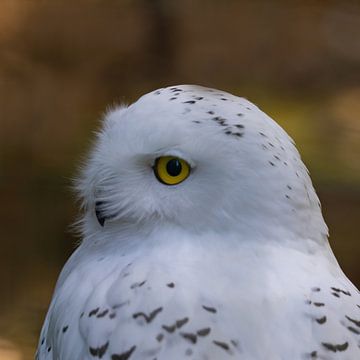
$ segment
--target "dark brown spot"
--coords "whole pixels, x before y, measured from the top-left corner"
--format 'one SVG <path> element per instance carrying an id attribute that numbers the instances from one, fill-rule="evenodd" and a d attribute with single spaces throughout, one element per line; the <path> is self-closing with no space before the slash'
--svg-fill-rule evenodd
<path id="1" fill-rule="evenodd" d="M 162 325 L 162 328 L 169 333 L 173 333 L 174 332 L 176 328 L 176 324 L 172 325 L 169 326 L 167 325 Z"/>
<path id="2" fill-rule="evenodd" d="M 188 340 L 193 344 L 195 344 L 197 342 L 197 338 L 196 334 L 190 333 L 180 333 L 180 335 L 184 338 Z"/>
<path id="3" fill-rule="evenodd" d="M 332 290 L 336 292 L 341 293 L 348 296 L 351 296 L 351 293 L 350 292 L 339 288 L 331 287 Z"/>
<path id="4" fill-rule="evenodd" d="M 227 343 L 219 341 L 214 340 L 213 343 L 218 346 L 227 351 L 230 349 L 229 345 Z"/>
<path id="5" fill-rule="evenodd" d="M 164 308 L 160 307 L 154 310 L 148 315 L 143 312 L 134 313 L 133 316 L 134 320 L 135 319 L 139 317 L 143 317 L 145 319 L 146 323 L 151 323 L 153 320 L 163 309 Z"/>
<path id="6" fill-rule="evenodd" d="M 105 316 L 109 311 L 107 308 L 106 310 L 102 311 L 104 312 L 98 313 L 97 318 L 101 318 Z"/>
<path id="7" fill-rule="evenodd" d="M 62 332 L 64 333 L 68 330 L 68 326 L 69 325 L 65 326 L 62 328 Z"/>
<path id="8" fill-rule="evenodd" d="M 164 336 L 162 333 L 160 333 L 156 336 L 156 340 L 159 342 L 161 342 L 163 340 Z"/>
<path id="9" fill-rule="evenodd" d="M 343 343 L 345 344 L 340 344 L 322 343 L 322 344 L 326 349 L 330 351 L 335 352 L 340 351 L 338 352 L 345 351 L 348 347 L 348 342 Z"/>
<path id="10" fill-rule="evenodd" d="M 216 313 L 217 311 L 214 307 L 210 307 L 208 306 L 202 305 L 203 309 L 207 311 L 212 313 Z"/>
<path id="11" fill-rule="evenodd" d="M 177 328 L 180 328 L 188 322 L 190 320 L 186 317 L 182 319 L 176 321 L 176 324 Z"/>
<path id="12" fill-rule="evenodd" d="M 358 335 L 360 334 L 360 331 L 351 326 L 350 326 L 346 328 L 348 329 L 348 330 Z"/>
<path id="13" fill-rule="evenodd" d="M 127 351 L 120 354 L 113 354 L 111 357 L 112 360 L 128 360 L 134 351 L 135 351 L 136 347 L 134 344 L 128 351 Z"/>
<path id="14" fill-rule="evenodd" d="M 90 311 L 88 316 L 90 317 L 94 315 L 96 315 L 99 310 L 99 306 L 98 308 L 96 308 Z"/>
<path id="15" fill-rule="evenodd" d="M 326 322 L 327 318 L 328 317 L 324 316 L 320 318 L 318 318 L 314 319 L 318 322 L 316 323 L 323 324 Z"/>
<path id="16" fill-rule="evenodd" d="M 345 317 L 351 322 L 357 326 L 358 327 L 360 327 L 360 321 L 358 320 L 356 320 L 346 315 Z"/>
<path id="17" fill-rule="evenodd" d="M 205 329 L 201 329 L 197 331 L 197 335 L 200 336 L 206 336 L 210 333 L 211 329 L 209 328 L 203 328 Z"/>
<path id="18" fill-rule="evenodd" d="M 95 348 L 93 348 L 89 347 L 89 351 L 92 356 L 102 358 L 102 357 L 106 352 L 109 345 L 109 342 L 108 342 L 103 345 L 99 347 Z"/>
<path id="19" fill-rule="evenodd" d="M 131 290 L 132 289 L 143 286 L 146 282 L 146 280 L 143 281 L 139 283 L 135 283 L 130 286 Z"/>

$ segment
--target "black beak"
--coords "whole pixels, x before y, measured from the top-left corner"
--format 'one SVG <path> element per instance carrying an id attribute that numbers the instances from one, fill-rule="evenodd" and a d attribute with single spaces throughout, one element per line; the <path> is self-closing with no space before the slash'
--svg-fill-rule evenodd
<path id="1" fill-rule="evenodd" d="M 98 221 L 101 226 L 103 227 L 106 219 L 102 211 L 103 203 L 104 202 L 98 201 L 95 204 L 95 214 Z"/>

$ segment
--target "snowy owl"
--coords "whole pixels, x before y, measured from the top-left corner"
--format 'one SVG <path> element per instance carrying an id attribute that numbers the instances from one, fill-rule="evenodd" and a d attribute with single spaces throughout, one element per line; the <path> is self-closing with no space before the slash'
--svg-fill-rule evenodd
<path id="1" fill-rule="evenodd" d="M 133 104 L 112 109 L 104 117 L 103 126 L 77 183 L 78 192 L 83 204 L 83 216 L 81 221 L 82 241 L 61 272 L 42 330 L 36 355 L 38 360 L 108 360 L 225 360 L 360 359 L 360 294 L 341 270 L 329 246 L 327 227 L 323 219 L 319 202 L 306 169 L 292 140 L 275 122 L 250 102 L 225 92 L 198 86 L 182 85 L 159 89 L 143 96 Z"/>

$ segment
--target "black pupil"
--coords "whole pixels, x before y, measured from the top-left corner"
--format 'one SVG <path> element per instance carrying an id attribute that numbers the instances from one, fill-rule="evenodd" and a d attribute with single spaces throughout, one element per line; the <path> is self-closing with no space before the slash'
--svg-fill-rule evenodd
<path id="1" fill-rule="evenodd" d="M 179 175 L 181 173 L 182 167 L 181 162 L 177 159 L 172 159 L 167 162 L 166 169 L 169 175 L 174 177 Z"/>

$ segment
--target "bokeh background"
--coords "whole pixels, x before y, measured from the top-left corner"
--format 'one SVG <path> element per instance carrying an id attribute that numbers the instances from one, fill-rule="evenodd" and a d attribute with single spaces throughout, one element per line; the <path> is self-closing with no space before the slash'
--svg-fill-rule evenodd
<path id="1" fill-rule="evenodd" d="M 360 1 L 217 0 L 70 0 L 0 0 L 0 193 L 1 198 L 0 215 L 1 227 L 0 268 L 0 359 L 32 359 L 40 329 L 59 270 L 74 248 L 77 240 L 69 227 L 76 215 L 77 208 L 71 188 L 71 180 L 99 125 L 99 118 L 109 104 L 133 101 L 142 94 L 158 87 L 183 83 L 194 83 L 223 89 L 248 98 L 276 119 L 296 141 L 317 188 L 331 232 L 331 243 L 344 270 L 356 284 L 360 285 L 360 240 L 358 235 L 360 210 Z"/>

